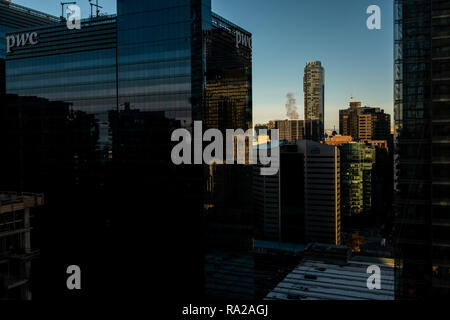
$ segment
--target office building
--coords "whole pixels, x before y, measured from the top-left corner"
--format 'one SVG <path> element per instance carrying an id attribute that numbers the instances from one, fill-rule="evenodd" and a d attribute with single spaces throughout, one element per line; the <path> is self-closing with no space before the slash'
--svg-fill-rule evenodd
<path id="1" fill-rule="evenodd" d="M 350 104 L 350 108 L 341 110 L 339 112 L 340 135 L 351 136 L 355 139 L 364 140 L 389 140 L 390 132 L 390 115 L 384 113 L 384 111 L 379 108 L 367 107 L 361 107 L 361 102 L 351 101 Z"/>
<path id="2" fill-rule="evenodd" d="M 305 237 L 305 192 L 306 188 L 305 175 L 305 154 L 299 151 L 298 142 L 294 144 L 287 144 L 281 147 L 280 152 L 280 181 L 281 217 L 281 224 L 282 240 L 287 243 L 304 244 L 306 240 Z"/>
<path id="3" fill-rule="evenodd" d="M 375 161 L 375 148 L 369 146 L 364 143 L 351 142 L 342 145 L 340 148 L 341 166 L 341 210 L 342 216 L 352 216 L 371 213 L 372 205 L 372 168 Z"/>
<path id="4" fill-rule="evenodd" d="M 304 90 L 304 110 L 305 122 L 308 122 L 312 120 L 316 120 L 320 121 L 318 132 L 321 138 L 324 134 L 324 119 L 325 121 L 324 98 L 325 72 L 320 61 L 314 61 L 312 62 L 308 62 L 304 70 L 303 86 Z"/>
<path id="5" fill-rule="evenodd" d="M 304 120 L 275 120 L 275 129 L 279 130 L 279 140 L 285 140 L 290 143 L 295 143 L 295 142 L 304 138 Z"/>
<path id="6" fill-rule="evenodd" d="M 450 107 L 449 100 L 450 96 L 449 57 L 448 52 L 450 37 L 448 15 L 450 11 L 447 1 L 433 0 L 411 1 L 396 0 L 394 8 L 395 28 L 395 78 L 394 97 L 396 144 L 395 150 L 396 166 L 396 199 L 395 204 L 397 219 L 397 251 L 398 267 L 396 293 L 399 299 L 431 299 L 439 297 L 448 297 L 450 292 L 450 215 Z"/>
<path id="7" fill-rule="evenodd" d="M 159 286 L 142 275 L 147 272 L 172 271 L 180 260 L 189 261 L 175 277 L 170 277 L 180 288 L 177 293 L 180 297 L 204 295 L 204 260 L 207 243 L 216 245 L 221 240 L 226 249 L 251 248 L 252 229 L 251 202 L 251 169 L 248 165 L 216 168 L 200 165 L 174 165 L 171 160 L 171 133 L 179 127 L 192 131 L 194 121 L 204 121 L 204 128 L 250 128 L 252 115 L 251 84 L 251 34 L 212 12 L 210 0 L 185 0 L 169 2 L 117 0 L 117 15 L 101 15 L 82 20 L 80 30 L 68 30 L 64 20 L 16 31 L 8 30 L 10 37 L 25 32 L 37 32 L 38 41 L 16 48 L 6 55 L 6 102 L 0 138 L 8 156 L 0 160 L 4 164 L 18 171 L 11 170 L 0 183 L 1 189 L 32 190 L 44 193 L 47 200 L 48 220 L 42 227 L 47 253 L 43 273 L 38 277 L 49 279 L 42 292 L 51 297 L 59 292 L 60 285 L 52 275 L 62 268 L 75 262 L 90 270 L 90 286 L 80 294 L 105 297 L 118 291 L 139 292 L 138 288 Z M 117 252 L 126 252 L 127 257 L 137 257 L 149 250 L 161 263 L 139 272 L 140 264 L 128 259 L 118 259 Z M 165 236 L 178 244 L 177 256 L 160 244 L 161 238 L 153 229 L 164 230 Z M 217 236 L 217 242 L 205 240 L 206 234 Z M 129 275 L 111 283 L 118 273 Z M 77 294 L 64 289 L 63 296 Z M 170 286 L 164 285 L 161 290 L 169 290 Z M 64 251 L 57 244 L 64 243 Z"/>
<path id="8" fill-rule="evenodd" d="M 279 129 L 279 140 L 285 140 L 286 142 L 295 144 L 297 141 L 304 140 L 310 140 L 319 142 L 323 136 L 320 133 L 321 124 L 320 120 L 309 120 L 309 121 L 294 119 L 287 120 L 274 120 L 269 122 L 266 128 Z"/>
<path id="9" fill-rule="evenodd" d="M 340 191 L 340 156 L 338 148 L 312 141 L 305 140 L 298 143 L 298 150 L 305 155 L 305 233 L 306 243 L 315 242 L 339 245 L 341 242 L 341 214 Z"/>
<path id="10" fill-rule="evenodd" d="M 275 175 L 260 175 L 260 165 L 254 165 L 253 170 L 253 193 L 255 217 L 257 221 L 257 232 L 256 237 L 261 240 L 278 241 L 282 241 L 281 226 L 281 221 L 280 176 L 280 171 Z"/>
<path id="11" fill-rule="evenodd" d="M 282 144 L 280 148 L 280 163 L 279 174 L 272 176 L 258 176 L 258 166 L 255 166 L 253 182 L 254 188 L 254 208 L 259 232 L 257 238 L 262 240 L 279 241 L 289 243 L 304 244 L 310 242 L 319 242 L 333 244 L 339 244 L 341 240 L 340 217 L 340 165 L 339 150 L 335 147 L 307 140 L 303 140 L 293 144 Z"/>
<path id="12" fill-rule="evenodd" d="M 0 0 L 0 99 L 3 99 L 3 95 L 5 94 L 5 71 L 6 43 L 6 33 L 15 30 L 48 24 L 52 23 L 56 23 L 60 20 L 58 18 L 44 13 L 11 3 L 11 1 L 4 0 Z"/>

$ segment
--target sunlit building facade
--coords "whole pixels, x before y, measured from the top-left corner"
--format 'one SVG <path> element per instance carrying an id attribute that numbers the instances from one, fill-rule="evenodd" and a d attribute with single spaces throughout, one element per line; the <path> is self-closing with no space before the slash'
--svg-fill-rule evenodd
<path id="1" fill-rule="evenodd" d="M 372 203 L 372 168 L 375 161 L 376 152 L 374 148 L 364 143 L 351 142 L 342 145 L 340 148 L 341 164 L 341 211 L 343 216 L 352 216 L 371 213 Z"/>
<path id="2" fill-rule="evenodd" d="M 304 94 L 304 112 L 305 122 L 307 123 L 313 120 L 319 120 L 320 124 L 318 130 L 320 136 L 324 135 L 325 107 L 324 101 L 325 97 L 325 71 L 320 61 L 308 62 L 304 70 L 303 84 Z"/>

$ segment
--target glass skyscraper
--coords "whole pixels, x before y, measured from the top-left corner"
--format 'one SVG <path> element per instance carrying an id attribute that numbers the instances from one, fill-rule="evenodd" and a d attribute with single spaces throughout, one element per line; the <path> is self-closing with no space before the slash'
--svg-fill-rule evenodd
<path id="1" fill-rule="evenodd" d="M 341 163 L 341 211 L 343 216 L 352 216 L 371 213 L 372 203 L 372 168 L 375 161 L 375 149 L 363 143 L 353 143 L 344 144 L 340 147 Z"/>
<path id="2" fill-rule="evenodd" d="M 46 194 L 46 213 L 40 222 L 42 265 L 35 277 L 41 296 L 54 296 L 56 291 L 66 295 L 77 294 L 60 288 L 65 268 L 74 263 L 79 265 L 85 274 L 86 290 L 81 293 L 90 297 L 115 297 L 118 291 L 138 295 L 141 288 L 152 288 L 175 299 L 179 297 L 201 297 L 204 292 L 205 251 L 207 225 L 226 225 L 230 229 L 222 229 L 226 248 L 235 249 L 231 242 L 249 244 L 251 237 L 251 168 L 247 166 L 221 166 L 212 171 L 205 165 L 174 165 L 171 160 L 171 133 L 178 128 L 185 128 L 192 132 L 194 121 L 204 121 L 204 128 L 241 128 L 245 130 L 251 127 L 252 107 L 251 92 L 251 44 L 236 46 L 236 39 L 242 34 L 251 38 L 250 33 L 211 12 L 211 0 L 131 1 L 117 0 L 117 15 L 93 17 L 82 21 L 81 30 L 68 30 L 64 21 L 18 31 L 38 33 L 38 43 L 17 48 L 6 56 L 6 107 L 2 116 L 1 137 L 7 156 L 0 161 L 10 169 L 1 182 L 1 190 L 32 190 Z M 226 239 L 226 230 L 234 229 L 237 238 Z M 234 212 L 239 220 L 229 219 L 226 212 Z M 217 192 L 211 196 L 211 185 Z"/>
<path id="3" fill-rule="evenodd" d="M 397 244 L 397 297 L 407 299 L 421 299 L 449 295 L 450 283 L 450 223 L 450 104 L 450 59 L 450 26 L 448 16 L 450 12 L 450 5 L 448 1 L 436 0 L 395 0 L 395 88 L 396 172 Z"/>
<path id="4" fill-rule="evenodd" d="M 59 20 L 56 17 L 34 10 L 14 4 L 6 0 L 0 0 L 0 99 L 5 92 L 5 69 L 6 45 L 6 33 L 10 31 L 52 23 L 55 23 Z"/>

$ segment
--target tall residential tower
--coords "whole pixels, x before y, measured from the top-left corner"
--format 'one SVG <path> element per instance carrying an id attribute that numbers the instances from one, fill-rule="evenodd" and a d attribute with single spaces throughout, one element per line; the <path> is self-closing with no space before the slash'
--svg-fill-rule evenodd
<path id="1" fill-rule="evenodd" d="M 320 120 L 320 124 L 319 128 L 321 137 L 324 133 L 324 82 L 325 84 L 324 74 L 325 72 L 320 61 L 308 62 L 304 70 L 304 113 L 305 121 L 308 122 L 312 120 Z"/>

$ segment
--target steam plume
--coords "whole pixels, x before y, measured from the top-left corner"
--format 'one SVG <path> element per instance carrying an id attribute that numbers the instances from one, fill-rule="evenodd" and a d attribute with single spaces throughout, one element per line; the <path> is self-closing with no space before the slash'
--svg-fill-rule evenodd
<path id="1" fill-rule="evenodd" d="M 290 120 L 291 119 L 299 119 L 299 115 L 297 111 L 296 100 L 293 93 L 288 93 L 287 96 L 288 102 L 287 100 L 286 109 L 286 113 Z"/>

